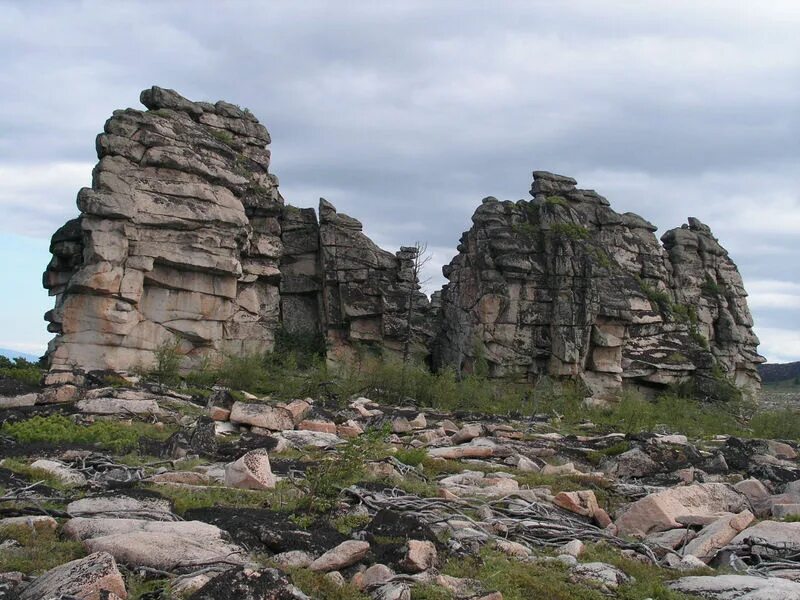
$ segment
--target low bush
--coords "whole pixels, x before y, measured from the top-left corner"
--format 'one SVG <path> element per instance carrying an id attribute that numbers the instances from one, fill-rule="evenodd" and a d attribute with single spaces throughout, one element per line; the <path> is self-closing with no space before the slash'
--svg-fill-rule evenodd
<path id="1" fill-rule="evenodd" d="M 293 583 L 304 593 L 313 598 L 320 600 L 369 600 L 370 597 L 360 591 L 354 586 L 350 584 L 338 585 L 334 580 L 327 577 L 322 573 L 317 573 L 308 569 L 296 568 L 289 568 L 288 571 Z"/>
<path id="2" fill-rule="evenodd" d="M 426 448 L 411 448 L 407 449 L 402 449 L 397 451 L 394 457 L 401 462 L 407 465 L 416 467 L 424 462 L 428 455 Z"/>

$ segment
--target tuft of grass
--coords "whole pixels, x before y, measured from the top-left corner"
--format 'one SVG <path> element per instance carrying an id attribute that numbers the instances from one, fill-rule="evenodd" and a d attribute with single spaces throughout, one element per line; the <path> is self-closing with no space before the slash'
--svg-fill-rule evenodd
<path id="1" fill-rule="evenodd" d="M 0 554 L 0 572 L 17 571 L 30 575 L 36 575 L 65 563 L 85 556 L 86 552 L 81 543 L 76 541 L 66 541 L 59 538 L 57 532 L 44 528 L 36 530 L 26 526 L 12 526 L 0 528 L 0 544 L 10 540 L 14 540 L 19 543 L 18 547 L 5 548 Z"/>
<path id="2" fill-rule="evenodd" d="M 570 582 L 568 569 L 564 564 L 554 562 L 524 563 L 513 560 L 494 550 L 484 549 L 479 556 L 468 556 L 449 560 L 443 570 L 445 574 L 457 577 L 474 578 L 481 582 L 486 590 L 495 590 L 501 592 L 504 600 L 529 600 L 533 598 L 545 598 L 549 600 L 601 600 L 605 598 L 600 592 Z"/>
<path id="3" fill-rule="evenodd" d="M 128 424 L 115 421 L 100 421 L 87 425 L 79 425 L 63 415 L 56 414 L 45 417 L 38 415 L 24 421 L 13 423 L 6 422 L 0 428 L 0 433 L 10 436 L 23 443 L 45 442 L 52 443 L 92 444 L 117 452 L 136 449 L 141 438 L 145 437 L 161 440 L 167 439 L 175 429 L 168 427 L 159 428 L 153 425 L 139 422 Z"/>
<path id="4" fill-rule="evenodd" d="M 145 597 L 149 598 L 156 597 L 173 598 L 170 594 L 170 580 L 161 578 L 153 579 L 137 574 L 130 574 L 126 579 L 126 589 L 128 593 L 128 600 L 139 600 Z M 161 593 L 157 596 L 153 595 L 155 593 Z"/>
<path id="5" fill-rule="evenodd" d="M 424 448 L 410 448 L 398 450 L 394 456 L 399 461 L 407 465 L 415 467 L 423 464 L 427 456 L 427 450 Z"/>
<path id="6" fill-rule="evenodd" d="M 229 131 L 223 130 L 211 129 L 210 132 L 213 137 L 217 140 L 225 144 L 230 145 L 232 144 L 234 140 L 233 136 Z"/>
<path id="7" fill-rule="evenodd" d="M 427 584 L 417 584 L 412 587 L 411 592 L 411 600 L 454 600 L 453 594 L 443 587 Z"/>
<path id="8" fill-rule="evenodd" d="M 369 600 L 369 597 L 350 584 L 346 584 L 340 587 L 334 582 L 324 576 L 324 574 L 313 572 L 308 569 L 294 568 L 290 568 L 288 571 L 293 583 L 303 592 L 313 598 L 320 600 Z"/>
<path id="9" fill-rule="evenodd" d="M 692 597 L 670 589 L 665 582 L 678 577 L 692 575 L 708 575 L 714 572 L 710 569 L 700 569 L 690 572 L 675 572 L 623 556 L 619 551 L 605 544 L 589 544 L 581 558 L 582 562 L 591 562 L 598 561 L 613 565 L 635 579 L 635 581 L 621 586 L 617 591 L 617 597 L 621 600 L 640 600 L 644 598 L 650 598 L 654 600 L 690 600 Z"/>

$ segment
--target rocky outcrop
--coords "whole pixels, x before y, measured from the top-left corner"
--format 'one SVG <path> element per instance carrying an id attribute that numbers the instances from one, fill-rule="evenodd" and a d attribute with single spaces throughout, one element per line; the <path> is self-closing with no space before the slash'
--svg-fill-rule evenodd
<path id="1" fill-rule="evenodd" d="M 486 197 L 473 216 L 473 227 L 462 236 L 458 255 L 442 270 L 450 282 L 443 288 L 440 329 L 433 349 L 435 364 L 468 373 L 483 368 L 491 375 L 533 381 L 544 375 L 580 377 L 595 396 L 616 395 L 624 383 L 649 389 L 694 379 L 708 395 L 719 395 L 718 387 L 729 381 L 744 389 L 760 385 L 756 367 L 763 360 L 756 352 L 757 341 L 740 275 L 728 255 L 704 224 L 692 218 L 688 224 L 665 233 L 661 244 L 654 234 L 656 227 L 633 213 L 618 214 L 611 209 L 607 200 L 593 191 L 577 189 L 575 179 L 535 171 L 531 201 L 502 201 Z"/>
<path id="2" fill-rule="evenodd" d="M 429 300 L 418 288 L 418 249 L 404 246 L 394 255 L 378 247 L 363 233 L 361 223 L 321 199 L 318 212 L 285 204 L 270 168 L 269 134 L 250 112 L 228 103 L 191 102 L 173 91 L 154 87 L 141 93 L 146 110 L 116 110 L 97 139 L 98 161 L 91 186 L 78 192 L 80 215 L 54 233 L 44 285 L 55 298 L 55 308 L 45 315 L 55 336 L 49 347 L 49 385 L 81 383 L 75 373 L 110 370 L 121 372 L 152 365 L 160 348 L 176 348 L 185 370 L 224 356 L 271 351 L 280 340 L 300 336 L 326 344 L 329 361 L 345 361 L 367 349 L 380 353 L 429 357 L 437 367 L 533 382 L 545 375 L 580 378 L 595 397 L 614 397 L 624 384 L 648 390 L 691 380 L 701 395 L 721 397 L 731 385 L 750 390 L 759 386 L 757 343 L 740 274 L 707 226 L 694 219 L 656 239 L 656 227 L 633 213 L 617 214 L 597 192 L 577 189 L 575 179 L 535 171 L 531 202 L 484 199 L 445 273 L 450 282 Z M 70 399 L 72 390 L 66 387 L 46 395 L 49 402 Z"/>
<path id="3" fill-rule="evenodd" d="M 70 381 L 61 372 L 106 370 L 123 371 L 151 365 L 158 349 L 174 344 L 182 358 L 182 367 L 190 368 L 219 355 L 271 351 L 278 333 L 327 335 L 333 347 L 345 347 L 356 339 L 400 352 L 407 337 L 408 304 L 415 304 L 413 333 L 423 348 L 432 328 L 421 323 L 428 304 L 413 275 L 414 252 L 404 247 L 396 256 L 377 248 L 361 231 L 361 225 L 322 199 L 319 224 L 313 210 L 285 206 L 276 177 L 270 173 L 269 133 L 250 112 L 222 101 L 215 104 L 188 101 L 173 91 L 154 87 L 141 93 L 141 101 L 149 110 L 116 110 L 97 139 L 98 163 L 93 172 L 92 187 L 80 190 L 77 199 L 81 214 L 54 233 L 51 245 L 52 259 L 44 276 L 44 285 L 55 298 L 55 308 L 47 313 L 48 329 L 57 335 L 49 346 L 50 384 Z"/>

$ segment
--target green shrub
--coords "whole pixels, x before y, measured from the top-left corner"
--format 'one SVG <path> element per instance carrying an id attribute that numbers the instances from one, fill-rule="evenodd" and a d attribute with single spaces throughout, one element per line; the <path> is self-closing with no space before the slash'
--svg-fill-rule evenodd
<path id="1" fill-rule="evenodd" d="M 176 338 L 169 341 L 162 342 L 157 348 L 155 352 L 155 363 L 152 369 L 147 375 L 158 383 L 165 385 L 174 385 L 180 381 L 179 374 L 181 355 L 179 351 L 180 341 Z"/>
<path id="2" fill-rule="evenodd" d="M 345 515 L 336 518 L 331 521 L 331 525 L 340 533 L 344 535 L 350 535 L 353 531 L 361 529 L 371 522 L 372 518 L 367 515 Z"/>
<path id="3" fill-rule="evenodd" d="M 388 449 L 383 440 L 388 432 L 383 429 L 369 431 L 340 445 L 335 453 L 330 453 L 309 467 L 306 472 L 305 489 L 306 493 L 301 502 L 308 509 L 318 512 L 324 512 L 333 508 L 341 490 L 363 479 L 366 474 L 366 465 L 368 461 L 384 458 L 389 454 Z"/>
<path id="4" fill-rule="evenodd" d="M 566 199 L 560 196 L 554 195 L 547 197 L 544 201 L 544 203 L 549 205 L 567 207 L 568 203 Z"/>
<path id="5" fill-rule="evenodd" d="M 14 423 L 7 422 L 0 426 L 0 433 L 10 436 L 23 443 L 45 442 L 54 444 L 61 443 L 92 444 L 118 452 L 137 448 L 140 438 L 166 439 L 175 429 L 167 427 L 159 428 L 153 425 L 136 422 L 129 425 L 114 421 L 99 421 L 86 425 L 79 425 L 63 415 L 52 415 L 45 417 L 38 415 L 26 420 Z"/>
<path id="6" fill-rule="evenodd" d="M 724 284 L 719 283 L 709 275 L 706 275 L 705 281 L 701 285 L 701 289 L 702 293 L 708 296 L 716 297 L 724 295 L 725 291 Z"/>
<path id="7" fill-rule="evenodd" d="M 765 411 L 755 414 L 750 421 L 749 425 L 754 436 L 759 438 L 772 439 L 800 440 L 800 412 L 796 409 L 787 408 L 773 411 Z"/>

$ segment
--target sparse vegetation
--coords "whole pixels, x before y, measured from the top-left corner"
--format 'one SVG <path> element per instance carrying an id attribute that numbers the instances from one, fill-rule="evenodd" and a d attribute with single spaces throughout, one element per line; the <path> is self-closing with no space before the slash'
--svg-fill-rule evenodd
<path id="1" fill-rule="evenodd" d="M 246 490 L 233 488 L 213 486 L 203 487 L 182 487 L 163 485 L 152 485 L 150 489 L 171 500 L 177 513 L 182 514 L 193 509 L 216 507 L 245 508 L 267 508 L 273 510 L 292 510 L 297 507 L 300 495 L 297 489 L 286 483 L 280 483 L 272 490 Z"/>
<path id="2" fill-rule="evenodd" d="M 10 436 L 23 443 L 44 442 L 56 444 L 62 443 L 89 444 L 119 452 L 135 449 L 141 437 L 165 440 L 175 430 L 165 426 L 159 426 L 137 422 L 128 425 L 117 421 L 99 421 L 86 425 L 76 423 L 64 415 L 53 415 L 45 417 L 37 415 L 27 420 L 14 423 L 7 422 L 0 426 L 0 433 Z"/>
<path id="3" fill-rule="evenodd" d="M 550 229 L 553 234 L 559 237 L 566 238 L 573 241 L 581 241 L 586 239 L 590 236 L 589 231 L 585 226 L 575 223 L 557 223 L 552 225 Z"/>
<path id="4" fill-rule="evenodd" d="M 233 136 L 231 133 L 225 130 L 217 129 L 210 129 L 211 135 L 218 141 L 228 145 L 230 145 L 234 142 Z"/>
<path id="5" fill-rule="evenodd" d="M 321 600 L 369 600 L 369 597 L 361 592 L 354 586 L 350 584 L 346 584 L 342 586 L 337 585 L 333 580 L 324 576 L 324 574 L 314 572 L 308 569 L 292 568 L 289 571 L 293 583 L 303 592 L 313 598 Z"/>
<path id="6" fill-rule="evenodd" d="M 179 371 L 181 356 L 179 349 L 181 341 L 175 338 L 171 340 L 162 342 L 157 348 L 155 352 L 155 363 L 152 369 L 148 374 L 152 379 L 161 384 L 166 385 L 176 385 L 179 381 Z"/>
<path id="7" fill-rule="evenodd" d="M 61 540 L 56 531 L 46 527 L 34 528 L 27 526 L 13 526 L 0 528 L 0 546 L 5 542 L 10 542 L 9 547 L 5 547 L 0 554 L 0 572 L 17 571 L 27 574 L 36 575 L 67 562 L 85 556 L 86 552 L 81 542 Z M 12 541 L 18 542 L 18 546 L 11 545 Z"/>
<path id="8" fill-rule="evenodd" d="M 706 278 L 701 286 L 701 290 L 705 295 L 715 297 L 719 296 L 724 295 L 725 291 L 724 285 L 719 283 L 709 275 L 706 275 Z"/>
<path id="9" fill-rule="evenodd" d="M 0 377 L 7 377 L 21 382 L 30 386 L 39 386 L 43 375 L 43 371 L 40 366 L 23 358 L 19 357 L 12 360 L 0 355 Z"/>

